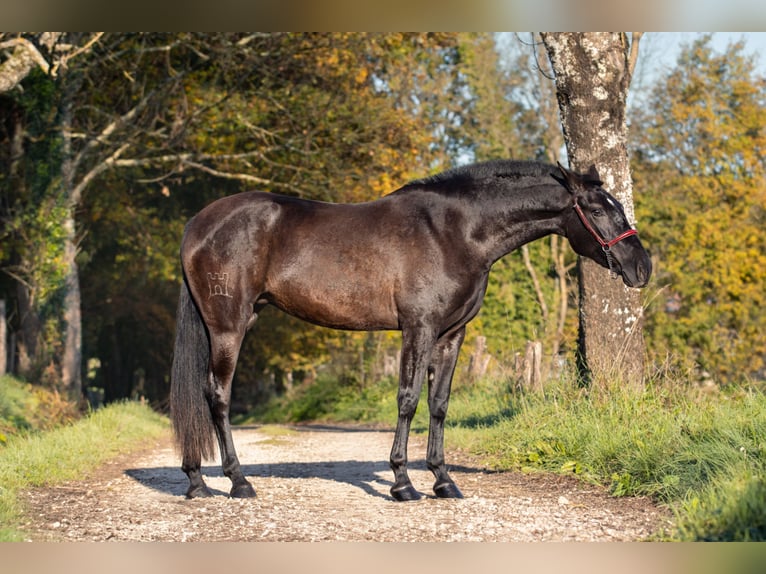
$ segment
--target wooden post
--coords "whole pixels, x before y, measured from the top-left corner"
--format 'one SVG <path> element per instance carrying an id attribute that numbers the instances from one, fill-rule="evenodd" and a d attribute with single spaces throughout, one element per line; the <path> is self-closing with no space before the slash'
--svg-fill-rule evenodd
<path id="1" fill-rule="evenodd" d="M 528 341 L 525 350 L 525 382 L 528 388 L 534 392 L 538 392 L 542 390 L 541 370 L 542 350 L 542 343 L 539 341 Z"/>
<path id="2" fill-rule="evenodd" d="M 487 351 L 486 337 L 480 335 L 476 338 L 474 350 L 470 356 L 469 365 L 469 373 L 471 378 L 474 379 L 484 376 L 486 373 L 491 359 L 491 355 Z"/>
<path id="3" fill-rule="evenodd" d="M 543 387 L 541 371 L 542 359 L 542 343 L 539 341 L 528 341 L 526 345 L 523 357 L 520 353 L 516 353 L 515 366 L 516 375 L 520 386 L 532 392 L 541 392 Z"/>

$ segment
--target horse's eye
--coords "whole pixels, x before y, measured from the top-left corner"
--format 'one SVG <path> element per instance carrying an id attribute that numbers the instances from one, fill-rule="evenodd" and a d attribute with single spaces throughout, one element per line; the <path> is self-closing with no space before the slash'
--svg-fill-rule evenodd
<path id="1" fill-rule="evenodd" d="M 601 209 L 593 209 L 592 212 L 591 212 L 594 217 L 600 217 L 604 215 L 604 211 Z"/>

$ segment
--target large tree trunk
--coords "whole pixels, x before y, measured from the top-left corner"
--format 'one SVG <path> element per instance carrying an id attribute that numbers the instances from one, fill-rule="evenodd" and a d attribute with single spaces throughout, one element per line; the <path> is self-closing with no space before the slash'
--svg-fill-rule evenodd
<path id="1" fill-rule="evenodd" d="M 60 129 L 63 143 L 63 158 L 61 170 L 63 190 L 68 200 L 67 220 L 64 225 L 66 233 L 64 251 L 64 256 L 67 273 L 64 286 L 65 292 L 62 313 L 64 332 L 64 346 L 60 369 L 62 385 L 71 399 L 79 402 L 82 398 L 81 357 L 82 353 L 81 297 L 78 267 L 76 261 L 77 250 L 75 210 L 81 199 L 76 191 L 75 179 L 76 171 L 71 142 L 72 124 L 72 112 L 79 85 L 79 78 L 73 78 L 65 84 L 62 104 Z"/>
<path id="2" fill-rule="evenodd" d="M 627 146 L 626 103 L 639 35 L 633 34 L 633 47 L 624 33 L 544 33 L 542 37 L 554 71 L 562 125 L 571 169 L 582 171 L 595 164 L 608 190 L 622 202 L 629 220 L 635 223 Z M 640 386 L 643 379 L 645 350 L 642 336 L 643 312 L 639 291 L 625 287 L 621 281 L 611 279 L 608 271 L 591 261 L 581 257 L 579 267 L 580 289 L 580 359 L 584 374 L 597 386 L 613 381 Z"/>

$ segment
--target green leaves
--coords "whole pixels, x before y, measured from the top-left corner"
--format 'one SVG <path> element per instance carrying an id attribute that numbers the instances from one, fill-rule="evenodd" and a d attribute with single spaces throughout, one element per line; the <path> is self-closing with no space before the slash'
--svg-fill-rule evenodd
<path id="1" fill-rule="evenodd" d="M 742 54 L 742 44 L 730 45 L 724 54 L 714 53 L 706 36 L 684 49 L 677 67 L 657 85 L 649 107 L 654 112 L 633 125 L 638 139 L 634 165 L 638 192 L 636 196 L 642 233 L 658 260 L 656 276 L 664 291 L 649 310 L 647 328 L 649 346 L 657 360 L 663 361 L 668 352 L 713 374 L 719 382 L 729 382 L 744 377 L 759 376 L 766 356 L 766 335 L 760 327 L 766 318 L 766 239 L 762 233 L 766 171 L 766 100 L 762 89 L 764 79 L 756 76 L 752 62 Z"/>
<path id="2" fill-rule="evenodd" d="M 69 207 L 58 193 L 42 198 L 38 204 L 27 204 L 10 219 L 6 232 L 14 236 L 20 258 L 19 264 L 11 267 L 10 272 L 29 286 L 38 309 L 45 305 L 50 299 L 63 286 L 68 270 L 64 255 L 65 244 L 69 231 L 64 227 L 69 218 Z"/>

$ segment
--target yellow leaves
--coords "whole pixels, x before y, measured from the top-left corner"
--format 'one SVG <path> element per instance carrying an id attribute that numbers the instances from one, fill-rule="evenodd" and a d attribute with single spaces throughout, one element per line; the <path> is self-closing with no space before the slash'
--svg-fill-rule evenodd
<path id="1" fill-rule="evenodd" d="M 355 78 L 357 84 L 362 84 L 366 81 L 368 76 L 368 72 L 366 68 L 360 68 L 357 72 Z"/>
<path id="2" fill-rule="evenodd" d="M 666 314 L 659 310 L 649 317 L 649 340 L 661 356 L 670 351 L 687 356 L 722 380 L 756 373 L 766 355 L 766 332 L 761 328 L 766 321 L 766 236 L 763 232 L 766 172 L 766 108 L 758 78 L 752 76 L 752 67 L 742 55 L 731 48 L 725 55 L 716 55 L 705 42 L 700 42 L 681 58 L 684 63 L 657 86 L 653 102 L 654 115 L 649 121 L 651 136 L 646 165 L 639 167 L 649 183 L 646 195 L 637 193 L 637 202 L 648 202 L 642 208 L 648 237 L 652 237 L 653 251 L 658 260 L 658 278 L 680 302 Z"/>

